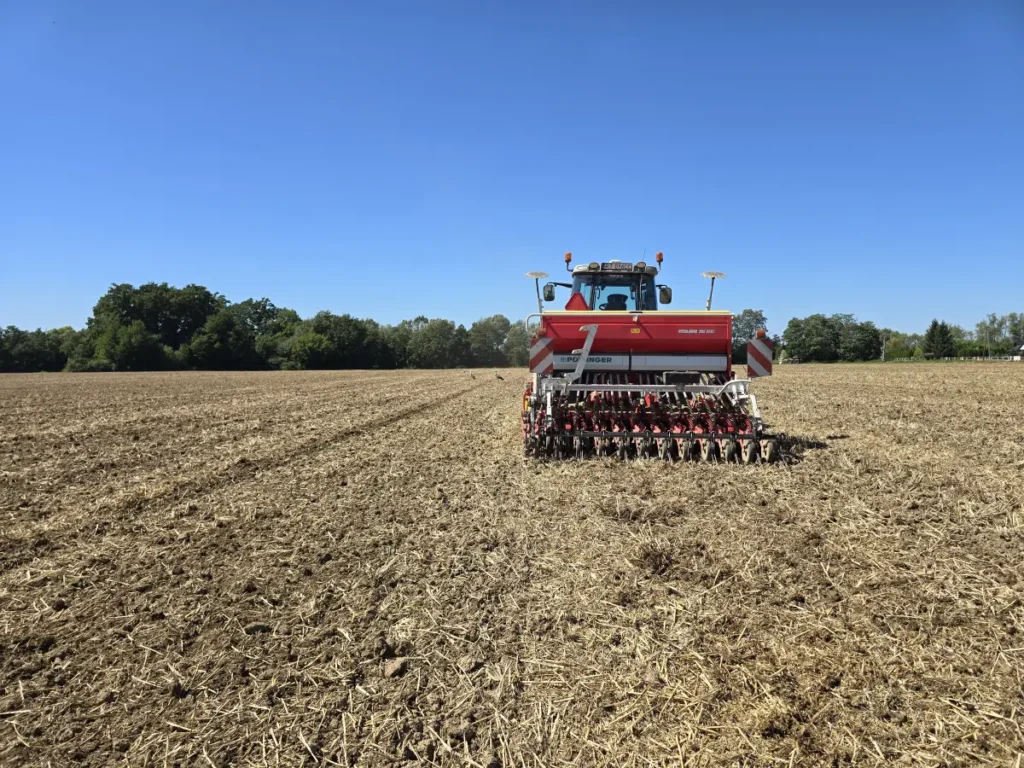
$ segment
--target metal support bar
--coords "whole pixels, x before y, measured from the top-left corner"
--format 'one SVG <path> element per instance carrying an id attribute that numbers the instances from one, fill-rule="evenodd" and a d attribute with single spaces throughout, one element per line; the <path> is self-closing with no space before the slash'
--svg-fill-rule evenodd
<path id="1" fill-rule="evenodd" d="M 598 328 L 598 324 L 581 326 L 580 331 L 587 331 L 588 333 L 582 349 L 573 351 L 573 354 L 579 354 L 579 359 L 573 373 L 565 376 L 563 380 L 567 383 L 579 380 L 582 376 L 583 371 L 585 367 L 587 358 L 589 356 Z"/>
<path id="2" fill-rule="evenodd" d="M 761 415 L 757 405 L 755 396 L 753 394 L 749 394 L 745 399 L 749 402 L 750 406 L 749 410 L 752 417 L 754 419 L 759 423 L 761 420 Z"/>
<path id="3" fill-rule="evenodd" d="M 727 395 L 734 401 L 753 397 L 749 393 L 749 380 L 735 380 L 722 385 L 696 385 L 674 384 L 663 385 L 649 384 L 570 384 L 568 375 L 565 379 L 553 378 L 543 379 L 538 383 L 542 391 L 573 392 L 588 392 L 611 393 L 633 392 L 641 394 L 658 393 L 698 394 L 717 396 Z"/>

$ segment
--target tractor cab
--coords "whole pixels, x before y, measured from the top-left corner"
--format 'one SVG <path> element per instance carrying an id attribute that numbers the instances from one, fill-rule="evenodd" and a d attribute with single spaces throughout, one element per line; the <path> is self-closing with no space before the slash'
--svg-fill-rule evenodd
<path id="1" fill-rule="evenodd" d="M 571 288 L 571 295 L 566 309 L 631 312 L 658 310 L 659 298 L 662 305 L 671 302 L 671 291 L 669 287 L 654 284 L 658 269 L 643 262 L 632 263 L 615 260 L 605 262 L 593 262 L 571 269 L 572 283 L 551 282 L 544 285 L 544 301 L 554 301 L 556 286 Z M 567 269 L 572 255 L 566 253 Z M 660 263 L 663 256 L 659 253 L 656 260 Z"/>

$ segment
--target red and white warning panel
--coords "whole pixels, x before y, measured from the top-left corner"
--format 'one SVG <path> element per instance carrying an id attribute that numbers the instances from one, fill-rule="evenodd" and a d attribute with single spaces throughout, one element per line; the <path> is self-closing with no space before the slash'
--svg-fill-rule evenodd
<path id="1" fill-rule="evenodd" d="M 773 345 L 771 341 L 766 338 L 755 338 L 748 343 L 747 352 L 747 370 L 749 379 L 772 375 Z"/>
<path id="2" fill-rule="evenodd" d="M 552 372 L 554 368 L 554 355 L 551 348 L 553 339 L 545 337 L 538 337 L 531 346 L 530 355 L 530 372 L 535 373 L 548 374 Z"/>

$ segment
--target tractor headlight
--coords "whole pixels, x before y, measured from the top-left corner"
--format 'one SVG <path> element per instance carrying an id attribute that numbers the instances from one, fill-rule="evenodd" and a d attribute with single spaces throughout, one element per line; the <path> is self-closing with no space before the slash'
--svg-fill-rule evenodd
<path id="1" fill-rule="evenodd" d="M 643 271 L 647 268 L 645 267 L 647 266 L 645 262 L 638 262 L 635 266 L 635 270 L 638 271 Z"/>

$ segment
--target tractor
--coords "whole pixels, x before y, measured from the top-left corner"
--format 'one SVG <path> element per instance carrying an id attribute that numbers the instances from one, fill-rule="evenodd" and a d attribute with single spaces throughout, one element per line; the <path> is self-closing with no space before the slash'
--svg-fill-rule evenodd
<path id="1" fill-rule="evenodd" d="M 535 281 L 539 311 L 526 319 L 530 332 L 530 381 L 522 397 L 522 428 L 525 454 L 532 457 L 560 459 L 600 456 L 710 462 L 773 463 L 780 459 L 779 437 L 766 432 L 749 379 L 772 374 L 772 345 L 761 330 L 748 342 L 747 378 L 737 378 L 732 364 L 732 313 L 711 308 L 715 282 L 723 273 L 705 272 L 712 284 L 704 310 L 667 310 L 672 298 L 671 288 L 658 282 L 664 255 L 658 252 L 655 265 L 614 260 L 571 266 L 572 253 L 564 255 L 571 282 L 547 282 L 541 291 L 542 272 L 527 273 Z M 558 287 L 570 292 L 563 309 L 544 309 L 544 303 L 555 302 Z"/>

